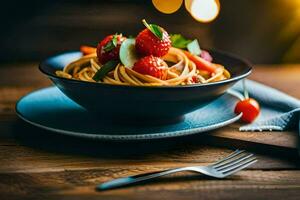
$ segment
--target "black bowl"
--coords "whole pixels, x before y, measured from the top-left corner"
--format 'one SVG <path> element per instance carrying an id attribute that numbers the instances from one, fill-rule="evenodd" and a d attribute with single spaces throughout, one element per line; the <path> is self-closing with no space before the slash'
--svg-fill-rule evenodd
<path id="1" fill-rule="evenodd" d="M 214 58 L 214 62 L 222 64 L 228 69 L 232 76 L 230 79 L 212 83 L 181 86 L 155 86 L 151 87 L 131 86 L 122 86 L 87 82 L 63 78 L 55 75 L 55 70 L 61 70 L 65 65 L 81 56 L 81 52 L 69 52 L 54 56 L 49 58 L 40 64 L 40 70 L 49 77 L 58 88 L 68 97 L 88 110 L 94 112 L 100 117 L 108 119 L 116 119 L 140 121 L 171 121 L 181 119 L 186 114 L 204 106 L 225 93 L 227 89 L 239 80 L 243 79 L 251 73 L 251 65 L 246 61 L 230 54 L 216 51 L 209 51 Z"/>

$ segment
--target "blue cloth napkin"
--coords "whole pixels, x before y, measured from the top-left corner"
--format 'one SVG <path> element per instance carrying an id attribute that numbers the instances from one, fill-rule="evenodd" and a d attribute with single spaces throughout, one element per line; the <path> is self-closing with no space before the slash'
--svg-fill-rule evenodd
<path id="1" fill-rule="evenodd" d="M 261 108 L 261 112 L 258 118 L 251 124 L 240 127 L 240 131 L 281 131 L 291 129 L 297 130 L 300 135 L 300 100 L 297 99 L 275 89 L 251 80 L 246 80 L 246 87 L 249 93 L 249 96 L 257 100 L 260 104 Z M 243 89 L 242 80 L 233 86 L 233 89 L 243 94 Z"/>

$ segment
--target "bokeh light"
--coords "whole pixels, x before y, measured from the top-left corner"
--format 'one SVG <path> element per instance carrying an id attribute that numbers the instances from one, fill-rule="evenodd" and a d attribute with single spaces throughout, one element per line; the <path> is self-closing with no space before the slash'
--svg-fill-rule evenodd
<path id="1" fill-rule="evenodd" d="M 218 15 L 220 10 L 220 5 L 219 0 L 186 0 L 185 4 L 186 8 L 190 13 L 193 17 L 195 19 L 198 21 L 205 23 L 213 21 Z"/>
<path id="2" fill-rule="evenodd" d="M 152 2 L 156 9 L 163 13 L 168 14 L 170 14 L 176 12 L 181 6 L 183 2 L 183 0 L 152 0 Z"/>
<path id="3" fill-rule="evenodd" d="M 219 0 L 184 0 L 185 7 L 186 9 L 195 20 L 205 23 L 213 21 L 218 15 L 220 10 L 220 4 Z M 170 14 L 176 12 L 181 6 L 183 2 L 183 0 L 152 0 L 154 7 L 158 10 L 163 13 Z"/>

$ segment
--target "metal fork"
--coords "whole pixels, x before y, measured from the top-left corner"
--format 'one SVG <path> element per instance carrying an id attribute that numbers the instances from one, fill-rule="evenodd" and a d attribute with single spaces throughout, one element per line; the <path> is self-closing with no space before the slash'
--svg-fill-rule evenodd
<path id="1" fill-rule="evenodd" d="M 133 184 L 140 182 L 144 182 L 152 179 L 182 171 L 191 171 L 204 174 L 211 177 L 220 178 L 224 178 L 237 172 L 249 166 L 257 161 L 256 157 L 252 153 L 247 153 L 243 150 L 236 150 L 226 157 L 210 165 L 206 166 L 191 166 L 179 168 L 171 169 L 163 171 L 149 173 L 132 176 L 121 178 L 116 179 L 97 185 L 96 190 L 106 190 L 116 188 Z"/>

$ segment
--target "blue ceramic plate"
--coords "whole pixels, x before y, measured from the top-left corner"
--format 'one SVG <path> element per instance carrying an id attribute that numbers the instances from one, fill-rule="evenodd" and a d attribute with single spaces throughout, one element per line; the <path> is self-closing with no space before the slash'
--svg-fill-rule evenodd
<path id="1" fill-rule="evenodd" d="M 232 123 L 239 119 L 242 115 L 235 115 L 233 111 L 236 103 L 239 99 L 238 95 L 231 91 L 228 92 L 208 105 L 200 109 L 186 115 L 184 120 L 175 124 L 153 125 L 140 125 L 128 123 L 119 123 L 115 121 L 104 121 L 66 97 L 60 90 L 55 87 L 51 87 L 39 90 L 31 93 L 22 98 L 16 105 L 16 110 L 19 117 L 25 121 L 35 126 L 62 134 L 79 137 L 100 140 L 141 140 L 166 138 L 190 135 L 216 129 Z"/>

